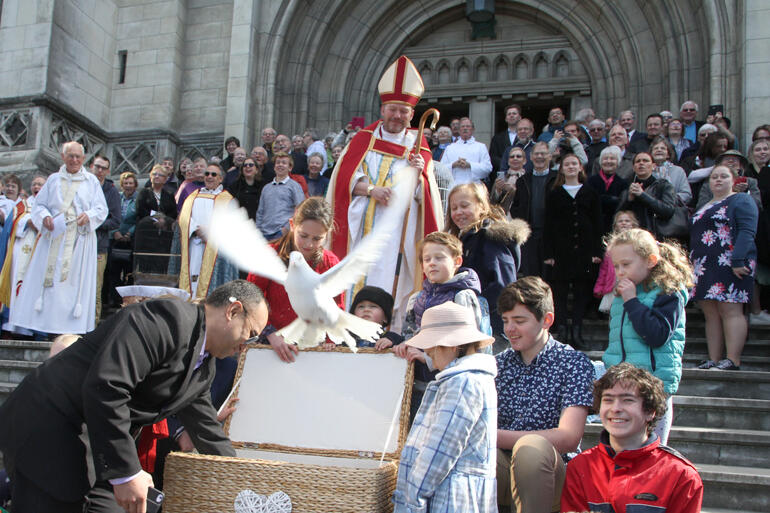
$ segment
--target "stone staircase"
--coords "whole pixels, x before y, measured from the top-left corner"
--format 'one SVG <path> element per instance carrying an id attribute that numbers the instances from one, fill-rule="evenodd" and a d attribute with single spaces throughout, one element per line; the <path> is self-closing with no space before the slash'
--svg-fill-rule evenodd
<path id="1" fill-rule="evenodd" d="M 704 513 L 745 513 L 770 511 L 770 327 L 751 327 L 740 371 L 705 371 L 692 368 L 707 355 L 702 313 L 696 309 L 688 309 L 687 338 L 685 353 L 685 367 L 680 388 L 674 399 L 674 420 L 669 443 L 697 465 L 704 483 Z M 51 343 L 1 340 L 0 345 L 0 404 L 27 373 L 46 358 Z M 607 342 L 607 320 L 586 320 L 584 328 L 584 337 L 589 345 L 586 352 L 593 360 L 600 359 Z M 587 424 L 583 447 L 595 446 L 601 428 L 600 424 Z"/>
<path id="2" fill-rule="evenodd" d="M 770 511 L 770 326 L 750 326 L 749 337 L 743 355 L 740 371 L 699 370 L 693 367 L 706 358 L 707 350 L 702 312 L 695 308 L 687 308 L 687 334 L 682 381 L 674 401 L 674 418 L 668 444 L 682 453 L 697 466 L 704 484 L 703 511 L 711 513 L 742 513 Z M 586 320 L 584 330 L 584 337 L 589 345 L 587 353 L 592 360 L 600 359 L 606 344 L 608 326 L 605 320 Z M 587 424 L 582 447 L 590 447 L 597 444 L 601 424 Z"/>

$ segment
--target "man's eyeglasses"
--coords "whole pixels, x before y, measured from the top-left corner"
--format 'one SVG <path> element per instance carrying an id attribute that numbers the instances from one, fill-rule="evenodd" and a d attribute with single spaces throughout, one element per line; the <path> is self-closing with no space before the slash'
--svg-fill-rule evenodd
<path id="1" fill-rule="evenodd" d="M 681 110 L 684 112 L 696 112 L 696 109 L 692 108 L 686 108 Z"/>
<path id="2" fill-rule="evenodd" d="M 245 163 L 244 162 L 243 167 L 255 167 L 255 164 L 253 163 Z"/>
<path id="3" fill-rule="evenodd" d="M 205 173 L 204 171 L 204 176 L 219 176 L 219 173 L 217 172 L 210 172 L 206 171 Z"/>
<path id="4" fill-rule="evenodd" d="M 109 167 L 96 164 L 94 164 L 93 167 L 98 170 L 105 171 L 105 170 L 109 170 Z"/>

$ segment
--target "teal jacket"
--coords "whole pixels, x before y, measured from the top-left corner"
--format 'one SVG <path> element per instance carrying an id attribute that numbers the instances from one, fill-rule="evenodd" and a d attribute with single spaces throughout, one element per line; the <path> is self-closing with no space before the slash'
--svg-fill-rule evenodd
<path id="1" fill-rule="evenodd" d="M 682 357 L 684 349 L 686 316 L 684 311 L 688 296 L 686 288 L 667 296 L 657 286 L 648 291 L 638 284 L 637 289 L 637 297 L 626 302 L 619 296 L 613 300 L 610 313 L 609 344 L 603 356 L 603 361 L 608 368 L 624 361 L 649 371 L 663 381 L 666 394 L 673 394 L 677 391 L 682 372 Z"/>

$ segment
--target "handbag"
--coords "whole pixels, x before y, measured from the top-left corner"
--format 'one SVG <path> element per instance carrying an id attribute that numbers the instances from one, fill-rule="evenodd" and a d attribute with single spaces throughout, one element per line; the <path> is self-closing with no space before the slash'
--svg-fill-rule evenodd
<path id="1" fill-rule="evenodd" d="M 656 227 L 659 236 L 665 238 L 680 238 L 689 236 L 690 222 L 690 212 L 687 206 L 678 198 L 675 206 L 673 215 L 667 220 L 660 219 L 656 214 Z"/>

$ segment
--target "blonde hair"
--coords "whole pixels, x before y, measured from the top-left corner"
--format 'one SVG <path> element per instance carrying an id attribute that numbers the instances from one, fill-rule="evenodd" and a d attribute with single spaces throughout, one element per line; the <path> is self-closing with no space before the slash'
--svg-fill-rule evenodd
<path id="1" fill-rule="evenodd" d="M 165 175 L 167 175 L 167 173 L 165 167 L 161 164 L 156 164 L 151 168 L 150 175 L 154 172 L 157 171 L 161 172 Z"/>
<path id="2" fill-rule="evenodd" d="M 643 283 L 645 290 L 650 290 L 653 286 L 657 286 L 666 294 L 671 294 L 685 288 L 693 287 L 693 274 L 691 265 L 685 253 L 678 244 L 670 242 L 657 242 L 650 232 L 639 228 L 633 228 L 622 232 L 611 233 L 607 238 L 606 243 L 608 251 L 616 246 L 624 244 L 630 245 L 635 253 L 645 260 L 649 259 L 651 255 L 657 256 L 657 262 L 651 270 Z"/>
<path id="3" fill-rule="evenodd" d="M 135 184 L 138 186 L 138 180 L 136 176 L 136 174 L 131 171 L 127 171 L 120 174 L 119 183 L 120 186 L 123 187 L 123 183 L 125 180 L 130 178 L 134 180 Z"/>
<path id="4" fill-rule="evenodd" d="M 639 228 L 639 223 L 638 219 L 633 211 L 629 210 L 621 210 L 617 211 L 613 217 L 612 227 L 612 231 L 615 232 L 617 231 L 616 226 L 618 219 L 621 215 L 625 215 L 629 217 L 633 224 L 632 228 Z"/>
<path id="5" fill-rule="evenodd" d="M 491 219 L 495 221 L 506 221 L 505 213 L 500 206 L 490 204 L 487 188 L 483 185 L 478 183 L 467 183 L 455 186 L 448 195 L 447 202 L 449 206 L 447 211 L 445 224 L 447 232 L 458 237 L 463 233 L 478 230 L 482 224 L 487 219 Z M 479 220 L 475 223 L 462 230 L 455 224 L 451 217 L 451 200 L 453 195 L 461 192 L 465 192 L 472 196 L 475 201 L 481 206 L 481 211 Z"/>

